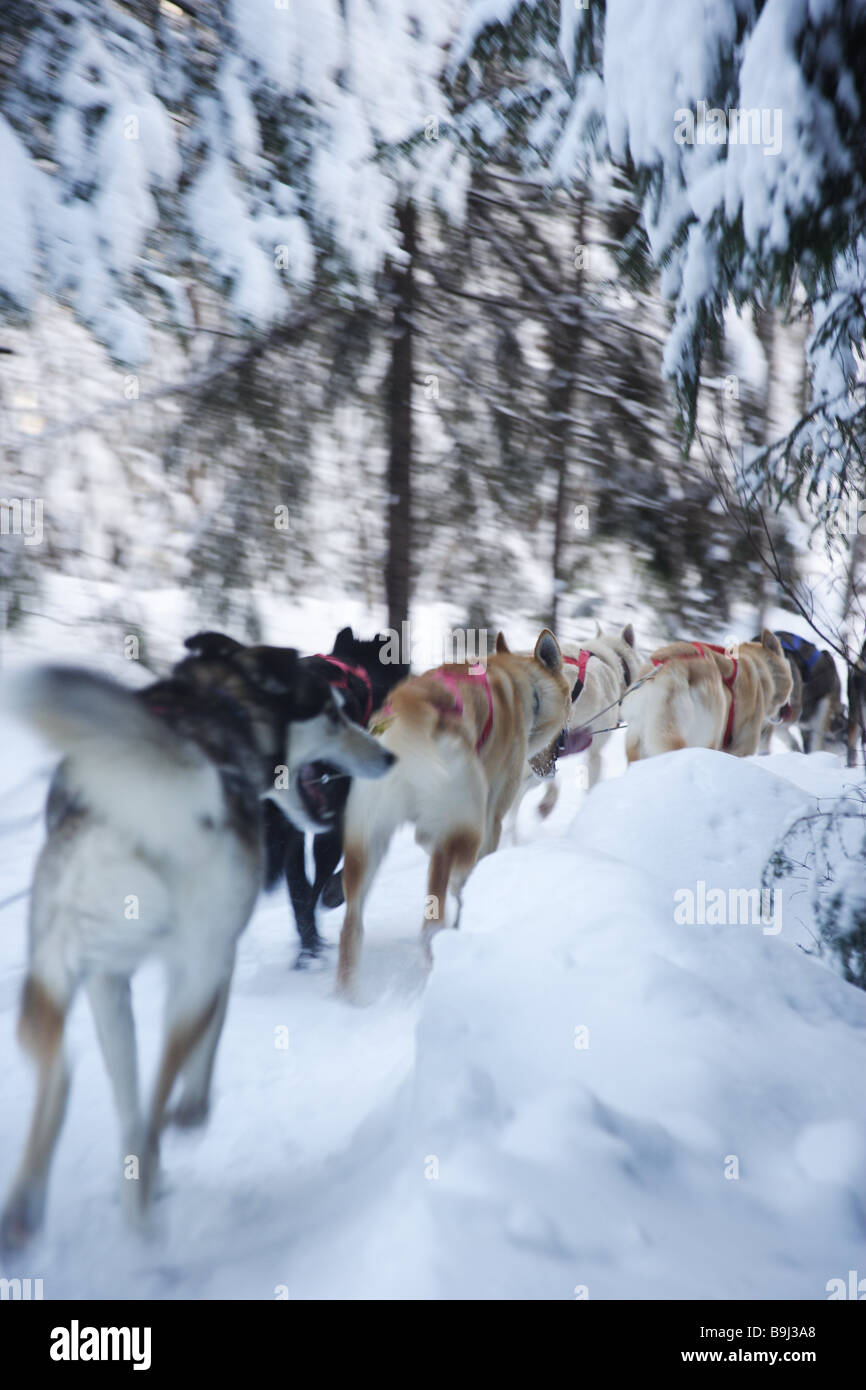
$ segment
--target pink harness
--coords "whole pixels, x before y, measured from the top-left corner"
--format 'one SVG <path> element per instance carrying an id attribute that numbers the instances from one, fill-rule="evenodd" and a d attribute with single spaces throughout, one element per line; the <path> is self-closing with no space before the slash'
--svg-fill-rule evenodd
<path id="1" fill-rule="evenodd" d="M 578 670 L 578 680 L 572 691 L 572 703 L 574 703 L 582 692 L 585 683 L 587 663 L 592 653 L 584 649 L 580 649 L 578 658 L 573 658 L 569 656 L 563 656 L 563 662 L 566 664 L 577 666 Z"/>
<path id="2" fill-rule="evenodd" d="M 471 670 L 458 673 L 448 672 L 441 668 L 426 674 L 436 679 L 452 692 L 455 703 L 455 713 L 459 716 L 463 714 L 464 706 L 459 690 L 459 684 L 477 680 L 482 682 L 488 702 L 488 717 L 475 746 L 475 753 L 479 754 L 490 735 L 493 726 L 494 710 L 493 699 L 486 668 L 474 674 Z"/>
<path id="3" fill-rule="evenodd" d="M 320 653 L 316 656 L 343 672 L 343 679 L 331 682 L 339 688 L 349 691 L 348 677 L 350 673 L 361 680 L 365 687 L 366 694 L 365 709 L 361 722 L 366 725 L 372 712 L 373 704 L 372 684 L 367 671 L 358 666 L 349 665 L 332 655 Z"/>
<path id="4" fill-rule="evenodd" d="M 585 684 L 586 668 L 589 658 L 593 654 L 586 650 L 580 649 L 578 658 L 574 658 L 567 656 L 563 656 L 563 662 L 566 664 L 576 665 L 578 668 L 578 679 Z"/>
<path id="5" fill-rule="evenodd" d="M 454 699 L 454 712 L 458 717 L 463 715 L 464 707 L 459 688 L 460 684 L 477 680 L 482 683 L 487 697 L 488 707 L 488 716 L 481 733 L 475 744 L 475 752 L 479 755 L 490 734 L 493 726 L 494 714 L 493 698 L 486 669 L 477 672 L 469 671 L 455 673 L 439 668 L 424 674 L 424 678 L 434 678 L 446 687 L 451 693 Z M 386 719 L 392 716 L 392 707 L 390 702 L 383 705 L 381 713 Z M 379 732 L 377 727 L 373 732 Z"/>

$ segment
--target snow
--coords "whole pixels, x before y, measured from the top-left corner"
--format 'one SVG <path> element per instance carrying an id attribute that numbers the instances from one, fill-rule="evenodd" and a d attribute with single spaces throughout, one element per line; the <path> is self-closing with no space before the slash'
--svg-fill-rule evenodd
<path id="1" fill-rule="evenodd" d="M 9 1278 L 38 1268 L 47 1297 L 523 1299 L 622 1298 L 824 1298 L 826 1282 L 856 1267 L 862 1251 L 866 997 L 797 945 L 809 935 L 787 896 L 777 936 L 756 925 L 676 925 L 673 894 L 703 879 L 711 887 L 754 887 L 774 841 L 804 809 L 842 794 L 851 777 L 830 754 L 738 760 L 703 750 L 682 751 L 622 770 L 622 748 L 612 748 L 606 781 L 583 799 L 569 765 L 555 816 L 536 830 L 531 806 L 522 813 L 531 843 L 504 847 L 479 865 L 467 884 L 461 930 L 437 937 L 433 973 L 426 977 L 417 948 L 426 860 L 407 830 L 397 837 L 370 896 L 361 979 L 362 1007 L 349 1007 L 333 997 L 333 962 L 320 974 L 292 973 L 294 941 L 283 891 L 262 900 L 244 937 L 218 1063 L 211 1125 L 199 1135 L 168 1133 L 163 1153 L 167 1185 L 149 1242 L 126 1233 L 109 1175 L 116 1143 L 113 1112 L 88 1010 L 76 1004 L 70 1028 L 74 1086 L 54 1171 L 46 1230 Z M 4 723 L 3 818 L 0 828 L 0 899 L 26 887 L 42 833 L 40 809 L 51 759 L 28 732 Z M 0 1046 L 8 1060 L 0 1087 L 0 1189 L 9 1182 L 32 1098 L 32 1073 L 14 1042 L 16 1004 L 23 974 L 25 903 L 4 906 L 0 947 Z M 134 986 L 145 1075 L 155 1066 L 161 987 L 155 971 L 144 970 Z M 312 647 L 321 645 L 321 611 L 310 607 L 300 622 Z M 334 942 L 343 910 L 324 915 L 324 933 Z"/>

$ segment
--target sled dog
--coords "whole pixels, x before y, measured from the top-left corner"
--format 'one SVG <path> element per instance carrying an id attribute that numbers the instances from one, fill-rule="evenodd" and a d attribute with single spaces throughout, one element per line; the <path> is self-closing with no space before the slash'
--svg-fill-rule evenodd
<path id="1" fill-rule="evenodd" d="M 326 944 L 318 932 L 315 913 L 320 900 L 334 908 L 342 902 L 341 876 L 335 873 L 343 855 L 342 822 L 351 780 L 345 771 L 326 761 L 313 761 L 304 769 L 298 781 L 297 798 L 280 809 L 270 801 L 265 801 L 266 886 L 271 889 L 284 874 L 301 945 L 295 968 L 307 968 L 322 952 Z M 409 675 L 409 666 L 381 661 L 384 636 L 362 641 L 347 627 L 338 632 L 331 653 L 299 658 L 299 667 L 327 681 L 341 702 L 343 713 L 355 723 L 365 726 L 373 710 L 381 705 L 394 685 Z M 232 662 L 246 650 L 243 644 L 222 633 L 202 631 L 184 642 L 196 660 L 178 666 L 204 689 L 232 684 Z M 314 881 L 308 879 L 305 850 L 307 834 L 313 834 Z M 236 690 L 235 695 L 243 702 L 243 689 Z"/>
<path id="2" fill-rule="evenodd" d="M 214 1058 L 226 1010 L 237 939 L 249 919 L 261 882 L 263 853 L 260 797 L 293 803 L 310 760 L 324 758 L 353 775 L 382 776 L 394 756 L 345 718 L 327 682 L 302 668 L 294 651 L 260 647 L 244 651 L 230 687 L 203 696 L 195 683 L 179 674 L 136 692 L 87 670 L 48 665 L 11 680 L 6 702 L 65 755 L 47 797 L 47 839 L 37 861 L 30 905 L 28 967 L 20 1012 L 19 1039 L 39 1068 L 37 1094 L 26 1147 L 0 1219 L 0 1248 L 20 1249 L 42 1224 L 51 1158 L 63 1119 L 70 1082 L 62 1041 L 67 1013 L 80 984 L 88 993 L 120 1123 L 124 1205 L 132 1222 L 144 1222 L 153 1193 L 160 1134 L 175 1081 L 183 1083 L 173 1120 L 189 1126 L 206 1118 Z M 164 963 L 168 984 L 161 1054 L 146 1118 L 140 1106 L 130 978 L 141 962 L 152 955 Z"/>
<path id="3" fill-rule="evenodd" d="M 617 723 L 619 702 L 634 679 L 641 663 L 635 648 L 634 632 L 630 623 L 618 635 L 604 633 L 599 626 L 597 636 L 580 643 L 559 639 L 566 673 L 571 683 L 571 705 L 563 753 L 588 751 L 586 788 L 591 789 L 601 777 L 601 754 L 613 731 L 608 727 Z M 537 808 L 542 819 L 550 815 L 556 804 L 559 792 L 558 780 L 550 778 Z M 509 823 L 516 835 L 517 819 L 520 805 L 527 792 L 538 780 L 529 774 L 514 805 Z M 593 734 L 591 724 L 596 715 L 600 716 L 596 721 L 600 733 Z M 582 732 L 589 725 L 589 732 Z"/>
<path id="4" fill-rule="evenodd" d="M 629 762 L 686 747 L 703 747 L 727 751 L 736 756 L 750 756 L 758 752 L 762 727 L 768 722 L 778 722 L 791 694 L 792 676 L 777 636 L 765 628 L 759 641 L 740 644 L 728 654 L 725 649 L 701 642 L 678 641 L 654 651 L 639 674 L 650 679 L 625 697 L 621 711 L 628 724 L 626 751 Z"/>
<path id="5" fill-rule="evenodd" d="M 346 911 L 340 942 L 337 989 L 345 994 L 353 988 L 359 960 L 364 902 L 395 830 L 404 822 L 414 823 L 416 841 L 431 854 L 422 942 L 429 961 L 431 935 L 444 924 L 447 889 L 453 889 L 459 906 L 462 887 L 477 860 L 498 848 L 503 818 L 521 787 L 527 760 L 534 758 L 540 773 L 553 765 L 555 746 L 567 722 L 571 703 L 571 685 L 556 638 L 547 628 L 540 635 L 531 654 L 511 653 L 501 632 L 486 668 L 452 663 L 399 684 L 370 724 L 384 746 L 396 754 L 399 761 L 370 796 L 371 786 L 353 783 L 346 809 L 344 876 Z"/>
<path id="6" fill-rule="evenodd" d="M 793 749 L 797 747 L 790 731 L 796 724 L 800 728 L 804 752 L 822 751 L 827 740 L 833 736 L 844 737 L 845 721 L 840 680 L 832 654 L 796 634 L 778 630 L 776 634 L 791 668 L 792 676 L 792 694 L 779 731 Z M 765 728 L 761 746 L 768 747 L 771 729 Z"/>

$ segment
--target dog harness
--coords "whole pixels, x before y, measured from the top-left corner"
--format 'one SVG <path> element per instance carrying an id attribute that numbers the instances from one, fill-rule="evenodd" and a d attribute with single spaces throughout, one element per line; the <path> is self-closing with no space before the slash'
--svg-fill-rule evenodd
<path id="1" fill-rule="evenodd" d="M 786 638 L 782 638 L 779 634 L 776 634 L 784 651 L 798 657 L 802 665 L 803 672 L 808 678 L 821 655 L 821 651 L 798 635 L 793 634 Z M 803 653 L 804 646 L 812 646 L 813 648 L 811 656 L 806 657 Z"/>
<path id="2" fill-rule="evenodd" d="M 340 689 L 353 693 L 349 684 L 349 675 L 353 675 L 363 682 L 365 689 L 365 707 L 361 722 L 365 725 L 369 719 L 373 708 L 373 696 L 372 685 L 368 672 L 361 667 L 346 663 L 332 655 L 319 654 L 316 656 L 342 672 L 342 679 L 336 679 L 330 683 Z"/>
<path id="3" fill-rule="evenodd" d="M 459 716 L 463 714 L 464 707 L 458 686 L 471 681 L 480 681 L 486 693 L 488 708 L 487 719 L 475 746 L 475 751 L 478 755 L 491 734 L 493 725 L 494 711 L 493 698 L 486 669 L 478 671 L 469 670 L 464 672 L 454 673 L 440 668 L 427 674 L 441 683 L 453 694 L 455 705 L 455 713 Z"/>
<path id="4" fill-rule="evenodd" d="M 722 677 L 723 683 L 729 691 L 730 701 L 728 716 L 722 748 L 726 749 L 731 745 L 734 716 L 734 686 L 738 669 L 738 662 L 736 658 L 728 657 L 732 661 L 733 669 L 729 677 Z M 687 659 L 695 655 L 710 660 L 709 652 L 714 652 L 718 654 L 727 655 L 726 649 L 721 646 L 702 642 L 694 641 L 689 644 L 694 648 L 695 652 L 683 653 L 675 658 L 651 658 L 652 665 L 658 667 L 673 659 Z"/>
<path id="5" fill-rule="evenodd" d="M 425 674 L 423 678 L 433 678 L 445 686 L 451 693 L 454 699 L 453 713 L 462 717 L 464 707 L 459 688 L 460 684 L 476 680 L 482 683 L 487 697 L 488 709 L 487 719 L 475 745 L 475 751 L 478 755 L 489 738 L 493 726 L 494 712 L 493 698 L 486 669 L 454 673 L 438 668 Z M 381 717 L 370 731 L 376 735 L 385 731 L 394 716 L 390 702 L 381 707 Z"/>
<path id="6" fill-rule="evenodd" d="M 593 654 L 586 650 L 581 649 L 577 658 L 573 658 L 568 656 L 563 656 L 563 662 L 566 664 L 577 666 L 578 670 L 578 674 L 577 681 L 572 690 L 572 703 L 575 702 L 581 693 L 585 682 L 586 674 L 586 667 L 589 659 Z"/>

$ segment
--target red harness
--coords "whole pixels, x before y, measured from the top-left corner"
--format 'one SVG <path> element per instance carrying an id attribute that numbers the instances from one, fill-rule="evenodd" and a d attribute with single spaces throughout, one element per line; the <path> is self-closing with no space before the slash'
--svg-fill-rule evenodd
<path id="1" fill-rule="evenodd" d="M 729 691 L 730 701 L 728 716 L 723 744 L 723 750 L 728 748 L 731 742 L 734 717 L 734 684 L 737 676 L 738 662 L 736 658 L 730 657 L 733 669 L 729 677 L 722 677 L 723 683 Z M 687 659 L 693 656 L 697 656 L 710 660 L 709 653 L 713 652 L 723 655 L 727 655 L 727 650 L 723 646 L 696 641 L 692 641 L 690 645 L 695 648 L 695 653 L 683 653 L 676 658 L 651 659 L 653 665 L 657 667 L 663 665 L 668 659 Z"/>
<path id="2" fill-rule="evenodd" d="M 372 714 L 373 704 L 373 694 L 371 681 L 367 671 L 361 667 L 348 664 L 333 656 L 319 653 L 317 657 L 342 671 L 342 679 L 335 679 L 329 683 L 352 694 L 348 678 L 351 673 L 364 683 L 366 693 L 364 714 L 361 721 L 365 726 Z"/>
<path id="3" fill-rule="evenodd" d="M 455 703 L 455 713 L 459 716 L 463 714 L 464 706 L 459 690 L 459 684 L 477 680 L 481 682 L 486 693 L 488 706 L 488 716 L 481 733 L 476 742 L 475 749 L 476 755 L 480 753 L 492 730 L 494 715 L 493 698 L 486 669 L 476 672 L 471 670 L 455 673 L 439 668 L 426 674 L 436 679 L 452 692 Z"/>
<path id="4" fill-rule="evenodd" d="M 578 670 L 578 679 L 582 689 L 585 682 L 586 672 L 586 668 L 589 658 L 593 654 L 586 650 L 582 649 L 579 652 L 578 659 L 563 655 L 563 663 L 577 666 Z M 581 692 L 577 690 L 577 694 L 572 694 L 572 703 Z"/>
<path id="5" fill-rule="evenodd" d="M 454 712 L 459 718 L 465 710 L 459 690 L 459 685 L 468 681 L 478 680 L 482 682 L 487 697 L 488 707 L 488 716 L 481 733 L 475 744 L 475 752 L 479 755 L 493 728 L 494 711 L 493 698 L 486 669 L 478 672 L 469 671 L 454 673 L 438 668 L 415 679 L 434 678 L 444 685 L 452 693 L 454 700 Z M 392 718 L 393 710 L 389 701 L 382 708 L 381 713 L 387 719 Z"/>

